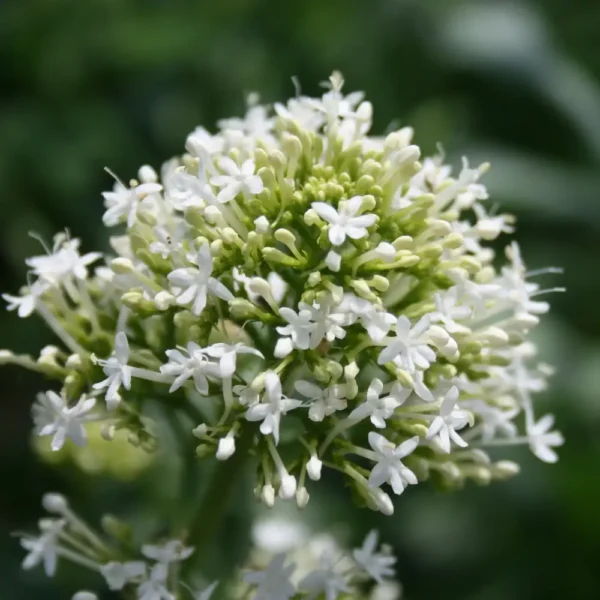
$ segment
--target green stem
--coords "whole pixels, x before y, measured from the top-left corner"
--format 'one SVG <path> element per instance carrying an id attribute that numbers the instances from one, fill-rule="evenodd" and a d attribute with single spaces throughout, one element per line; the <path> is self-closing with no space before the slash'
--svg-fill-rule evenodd
<path id="1" fill-rule="evenodd" d="M 243 476 L 242 471 L 248 460 L 248 450 L 252 443 L 254 432 L 247 428 L 236 441 L 236 450 L 233 456 L 226 461 L 215 463 L 211 477 L 198 504 L 187 531 L 187 539 L 189 544 L 195 548 L 195 555 L 199 558 L 208 550 L 230 505 L 231 498 Z M 193 561 L 189 561 L 183 565 L 184 572 L 192 566 Z"/>

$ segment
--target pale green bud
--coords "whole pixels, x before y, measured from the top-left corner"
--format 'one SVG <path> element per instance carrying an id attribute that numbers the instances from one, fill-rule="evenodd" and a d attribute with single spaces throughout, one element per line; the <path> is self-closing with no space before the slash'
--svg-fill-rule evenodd
<path id="1" fill-rule="evenodd" d="M 309 276 L 307 282 L 308 286 L 313 287 L 317 286 L 321 281 L 322 277 L 320 272 L 318 271 L 313 271 Z"/>
<path id="2" fill-rule="evenodd" d="M 135 267 L 133 263 L 130 259 L 120 257 L 112 260 L 110 266 L 114 273 L 119 274 L 130 274 L 135 271 Z"/>

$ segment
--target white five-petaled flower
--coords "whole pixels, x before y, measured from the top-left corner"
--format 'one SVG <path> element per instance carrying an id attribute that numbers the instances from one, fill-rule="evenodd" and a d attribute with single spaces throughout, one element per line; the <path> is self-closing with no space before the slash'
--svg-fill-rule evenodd
<path id="1" fill-rule="evenodd" d="M 395 494 L 399 495 L 403 492 L 405 487 L 410 484 L 414 485 L 418 483 L 416 475 L 400 461 L 402 459 L 412 453 L 418 445 L 419 441 L 419 436 L 411 438 L 396 446 L 381 435 L 371 431 L 368 435 L 368 440 L 371 447 L 377 456 L 377 463 L 372 470 L 368 482 L 371 487 L 377 488 L 386 482 L 390 484 Z"/>
<path id="2" fill-rule="evenodd" d="M 397 319 L 395 316 L 365 299 L 359 297 L 351 293 L 346 293 L 341 304 L 338 308 L 339 311 L 346 314 L 347 320 L 346 324 L 353 324 L 358 318 L 371 339 L 376 342 L 380 342 L 388 333 L 392 325 L 396 323 Z"/>
<path id="3" fill-rule="evenodd" d="M 106 395 L 106 401 L 109 406 L 114 403 L 118 403 L 119 399 L 118 389 L 122 386 L 129 391 L 131 387 L 131 378 L 132 368 L 128 365 L 129 357 L 129 344 L 126 335 L 123 331 L 119 331 L 115 336 L 114 355 L 107 359 L 97 359 L 98 364 L 103 367 L 103 371 L 107 375 L 107 379 L 93 385 L 93 389 L 102 389 L 107 388 Z"/>
<path id="4" fill-rule="evenodd" d="M 213 259 L 208 244 L 203 244 L 199 249 L 196 256 L 190 260 L 197 266 L 180 268 L 169 273 L 168 278 L 171 284 L 177 291 L 177 304 L 182 305 L 192 305 L 192 312 L 196 315 L 200 315 L 207 303 L 207 297 L 208 293 L 228 302 L 233 299 L 232 293 L 219 281 L 211 276 L 213 268 Z"/>
<path id="5" fill-rule="evenodd" d="M 346 332 L 343 327 L 347 321 L 346 315 L 335 306 L 333 299 L 330 297 L 322 301 L 311 305 L 301 302 L 299 304 L 300 313 L 304 310 L 310 311 L 312 321 L 314 324 L 310 332 L 310 348 L 316 348 L 324 338 L 330 343 L 337 339 L 342 339 L 346 337 Z"/>
<path id="6" fill-rule="evenodd" d="M 117 591 L 122 590 L 127 584 L 144 576 L 146 572 L 146 564 L 142 561 L 134 561 L 123 563 L 112 561 L 103 565 L 100 569 L 100 571 L 106 582 L 110 590 Z"/>
<path id="7" fill-rule="evenodd" d="M 171 540 L 162 545 L 143 545 L 141 549 L 142 554 L 148 558 L 154 560 L 159 563 L 167 565 L 172 563 L 184 561 L 193 554 L 195 548 L 187 547 L 179 540 Z"/>
<path id="8" fill-rule="evenodd" d="M 64 529 L 66 522 L 63 520 L 45 519 L 40 522 L 41 535 L 37 537 L 26 536 L 21 539 L 21 545 L 28 553 L 22 563 L 22 568 L 26 570 L 32 569 L 43 562 L 45 572 L 48 577 L 52 577 L 56 573 L 58 542 L 58 538 Z"/>
<path id="9" fill-rule="evenodd" d="M 254 141 L 261 141 L 264 143 L 275 142 L 271 132 L 274 125 L 274 119 L 269 117 L 267 107 L 255 103 L 260 99 L 255 93 L 248 96 L 248 109 L 244 118 L 232 118 L 222 119 L 218 121 L 218 125 L 223 131 L 225 135 L 229 137 L 233 134 L 238 134 L 240 138 L 243 138 Z"/>
<path id="10" fill-rule="evenodd" d="M 434 296 L 435 304 L 437 310 L 431 316 L 431 320 L 442 322 L 449 334 L 464 333 L 469 333 L 470 331 L 466 326 L 456 322 L 468 319 L 472 313 L 471 307 L 459 304 L 459 289 L 454 287 L 443 293 L 439 292 Z"/>
<path id="11" fill-rule="evenodd" d="M 317 598 L 324 594 L 325 600 L 336 600 L 342 594 L 351 593 L 346 577 L 336 569 L 336 565 L 331 554 L 326 551 L 320 558 L 318 568 L 309 573 L 302 579 L 298 582 L 298 589 L 303 592 L 310 592 L 308 598 Z"/>
<path id="12" fill-rule="evenodd" d="M 412 392 L 410 389 L 403 388 L 398 384 L 395 383 L 389 395 L 381 396 L 384 387 L 383 383 L 380 379 L 374 378 L 368 388 L 365 401 L 360 404 L 350 413 L 349 418 L 357 421 L 369 417 L 373 425 L 378 428 L 385 428 L 386 424 L 385 420 L 392 416 L 396 408 L 402 405 Z"/>
<path id="13" fill-rule="evenodd" d="M 376 582 L 382 583 L 385 577 L 393 576 L 395 572 L 393 566 L 396 562 L 396 558 L 388 554 L 376 552 L 378 541 L 378 535 L 377 531 L 373 530 L 366 537 L 361 548 L 354 549 L 353 553 L 353 557 L 358 566 L 365 570 Z"/>
<path id="14" fill-rule="evenodd" d="M 459 396 L 459 391 L 456 386 L 452 386 L 446 394 L 440 408 L 440 414 L 433 419 L 427 432 L 427 439 L 431 440 L 436 439 L 439 446 L 445 453 L 450 453 L 452 441 L 461 447 L 465 447 L 469 444 L 458 435 L 457 430 L 461 429 L 471 422 L 471 414 L 467 411 L 460 409 L 456 403 Z"/>
<path id="15" fill-rule="evenodd" d="M 37 279 L 30 287 L 27 293 L 21 296 L 14 296 L 7 294 L 3 294 L 2 297 L 5 301 L 9 303 L 7 309 L 11 311 L 16 309 L 19 317 L 21 318 L 25 318 L 31 315 L 35 311 L 37 299 L 48 289 L 48 283 Z"/>
<path id="16" fill-rule="evenodd" d="M 264 571 L 253 571 L 245 574 L 243 577 L 244 582 L 258 587 L 253 598 L 255 600 L 290 600 L 296 593 L 296 589 L 289 579 L 295 569 L 295 563 L 285 566 L 286 555 L 282 553 L 274 556 L 268 566 Z"/>
<path id="17" fill-rule="evenodd" d="M 164 187 L 160 184 L 151 182 L 136 185 L 131 188 L 125 187 L 121 182 L 116 181 L 112 192 L 103 192 L 105 203 L 107 209 L 103 216 L 103 221 L 105 225 L 109 227 L 117 225 L 121 222 L 122 217 L 126 217 L 127 227 L 131 228 L 134 224 L 137 216 L 137 211 L 140 203 L 147 197 L 161 192 Z"/>
<path id="18" fill-rule="evenodd" d="M 181 387 L 191 376 L 193 379 L 196 390 L 203 395 L 207 395 L 209 391 L 209 378 L 219 378 L 221 370 L 218 364 L 210 360 L 206 349 L 202 348 L 194 342 L 189 342 L 186 349 L 188 356 L 178 349 L 167 350 L 166 354 L 169 360 L 168 362 L 160 367 L 161 373 L 167 375 L 175 377 L 169 391 L 170 393 L 175 391 Z"/>
<path id="19" fill-rule="evenodd" d="M 301 394 L 311 401 L 309 412 L 309 418 L 315 422 L 319 422 L 336 411 L 346 409 L 347 405 L 347 401 L 344 395 L 346 386 L 339 384 L 323 388 L 311 382 L 303 380 L 298 380 L 295 384 L 295 389 Z"/>
<path id="20" fill-rule="evenodd" d="M 361 196 L 355 196 L 347 200 L 340 201 L 339 206 L 337 211 L 332 205 L 322 202 L 313 202 L 310 207 L 324 220 L 329 224 L 328 236 L 332 245 L 339 246 L 343 244 L 347 237 L 354 239 L 360 239 L 366 237 L 368 233 L 367 228 L 373 225 L 377 220 L 377 216 L 373 214 L 358 215 L 363 199 Z"/>
<path id="21" fill-rule="evenodd" d="M 193 132 L 188 135 L 185 146 L 188 151 L 195 156 L 199 157 L 205 154 L 212 155 L 220 153 L 224 147 L 224 140 L 222 136 L 218 135 L 213 135 L 203 127 L 199 126 Z"/>
<path id="22" fill-rule="evenodd" d="M 84 424 L 96 418 L 92 415 L 87 414 L 95 407 L 95 399 L 82 396 L 74 406 L 69 407 L 64 396 L 51 391 L 38 394 L 37 401 L 33 408 L 34 421 L 37 434 L 41 436 L 52 436 L 51 447 L 54 452 L 61 449 L 67 439 L 71 439 L 77 446 L 84 446 L 87 440 L 87 436 Z"/>
<path id="23" fill-rule="evenodd" d="M 535 423 L 528 425 L 527 432 L 530 447 L 535 456 L 547 463 L 556 463 L 559 457 L 553 449 L 553 447 L 561 446 L 565 441 L 561 433 L 557 431 L 550 431 L 554 424 L 554 415 L 548 414 L 541 418 Z"/>
<path id="24" fill-rule="evenodd" d="M 26 259 L 26 263 L 41 280 L 52 286 L 64 285 L 68 292 L 75 297 L 72 286 L 72 279 L 83 280 L 87 279 L 87 267 L 102 256 L 100 252 L 91 252 L 81 256 L 79 252 L 80 239 L 68 239 L 64 233 L 55 236 L 55 242 L 52 253 Z"/>
<path id="25" fill-rule="evenodd" d="M 185 236 L 186 230 L 186 224 L 179 222 L 176 226 L 169 228 L 162 226 L 158 226 L 153 229 L 155 240 L 150 244 L 149 248 L 150 252 L 161 255 L 164 260 L 172 254 L 177 253 L 181 248 L 181 243 Z"/>
<path id="26" fill-rule="evenodd" d="M 308 349 L 311 344 L 311 334 L 315 328 L 315 324 L 312 319 L 312 312 L 305 306 L 300 308 L 298 313 L 291 309 L 286 307 L 280 308 L 280 315 L 287 321 L 288 325 L 284 326 L 280 326 L 276 328 L 277 332 L 284 337 L 277 342 L 280 346 L 282 339 L 290 338 L 293 347 L 304 350 Z M 276 356 L 278 356 L 276 349 Z"/>
<path id="27" fill-rule="evenodd" d="M 166 564 L 162 563 L 157 563 L 151 570 L 150 577 L 141 583 L 137 589 L 137 596 L 138 600 L 175 600 L 175 596 L 167 589 L 168 568 Z"/>
<path id="28" fill-rule="evenodd" d="M 281 416 L 294 409 L 300 406 L 302 402 L 298 400 L 288 398 L 282 394 L 281 383 L 277 374 L 273 371 L 267 371 L 264 376 L 265 385 L 266 401 L 251 406 L 246 412 L 246 419 L 249 421 L 261 421 L 260 430 L 263 435 L 267 435 L 272 434 L 276 445 L 279 441 L 279 432 Z"/>
<path id="29" fill-rule="evenodd" d="M 264 189 L 264 185 L 260 176 L 255 175 L 255 164 L 253 160 L 249 159 L 244 162 L 240 167 L 230 158 L 226 156 L 219 160 L 219 167 L 227 174 L 223 175 L 218 175 L 211 178 L 211 184 L 222 189 L 217 196 L 217 201 L 221 203 L 226 203 L 230 201 L 240 193 L 251 196 L 258 194 Z"/>
<path id="30" fill-rule="evenodd" d="M 211 357 L 219 359 L 220 376 L 223 378 L 230 378 L 234 375 L 236 368 L 237 354 L 251 354 L 260 358 L 264 358 L 263 354 L 256 349 L 239 342 L 234 344 L 218 343 L 213 344 L 205 349 L 206 354 Z"/>
<path id="31" fill-rule="evenodd" d="M 430 325 L 428 315 L 421 318 L 413 327 L 406 316 L 401 316 L 397 319 L 395 327 L 395 337 L 387 338 L 381 341 L 387 346 L 381 351 L 378 360 L 379 365 L 395 360 L 410 373 L 414 373 L 417 369 L 424 370 L 429 368 L 430 364 L 436 360 L 436 355 L 433 349 L 428 346 L 424 336 Z"/>
<path id="32" fill-rule="evenodd" d="M 513 420 L 521 411 L 517 408 L 503 410 L 484 401 L 477 399 L 461 401 L 461 406 L 471 410 L 477 415 L 479 421 L 476 428 L 481 431 L 481 441 L 488 442 L 497 437 L 514 438 L 517 434 L 517 427 Z"/>

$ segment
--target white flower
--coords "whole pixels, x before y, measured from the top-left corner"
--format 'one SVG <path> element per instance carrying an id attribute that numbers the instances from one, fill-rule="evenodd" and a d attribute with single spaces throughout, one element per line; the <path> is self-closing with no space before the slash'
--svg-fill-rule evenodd
<path id="1" fill-rule="evenodd" d="M 356 106 L 361 102 L 364 97 L 364 93 L 360 91 L 354 92 L 344 96 L 341 92 L 344 82 L 342 75 L 336 71 L 330 77 L 328 82 L 324 83 L 329 89 L 321 98 L 317 99 L 309 98 L 309 103 L 314 109 L 324 113 L 330 126 L 339 119 L 353 117 Z"/>
<path id="2" fill-rule="evenodd" d="M 258 391 L 253 388 L 249 385 L 237 385 L 233 386 L 232 390 L 238 397 L 238 401 L 241 406 L 246 406 L 250 407 L 259 402 L 259 395 Z"/>
<path id="3" fill-rule="evenodd" d="M 76 298 L 76 293 L 72 286 L 72 279 L 83 280 L 87 278 L 87 266 L 99 259 L 103 255 L 98 252 L 93 252 L 80 256 L 78 248 L 80 243 L 78 239 L 69 240 L 65 234 L 58 234 L 55 238 L 55 243 L 51 254 L 28 258 L 25 262 L 41 280 L 52 286 L 64 285 L 71 297 Z"/>
<path id="4" fill-rule="evenodd" d="M 166 586 L 167 582 L 168 570 L 166 565 L 162 563 L 158 563 L 152 568 L 149 579 L 140 584 L 137 590 L 137 596 L 138 600 L 176 600 L 175 596 L 169 592 Z"/>
<path id="5" fill-rule="evenodd" d="M 346 315 L 335 306 L 332 298 L 329 297 L 319 303 L 314 303 L 310 305 L 300 302 L 299 309 L 309 311 L 314 324 L 310 332 L 310 348 L 316 348 L 324 338 L 331 343 L 336 339 L 344 339 L 347 333 L 342 326 L 346 323 L 347 319 Z"/>
<path id="6" fill-rule="evenodd" d="M 131 378 L 132 368 L 128 366 L 129 354 L 129 346 L 127 338 L 124 332 L 120 331 L 115 336 L 114 355 L 107 360 L 97 359 L 98 364 L 103 367 L 103 371 L 107 375 L 107 379 L 93 385 L 93 389 L 102 389 L 107 388 L 106 395 L 106 400 L 109 405 L 114 402 L 118 402 L 119 398 L 118 390 L 122 386 L 127 390 L 131 390 Z"/>
<path id="7" fill-rule="evenodd" d="M 310 347 L 311 339 L 310 335 L 315 330 L 315 325 L 312 319 L 312 312 L 303 304 L 304 308 L 299 309 L 298 313 L 291 309 L 286 307 L 280 308 L 280 315 L 287 321 L 288 325 L 284 326 L 280 326 L 276 328 L 277 332 L 283 336 L 289 336 L 294 347 L 300 349 L 305 350 Z"/>
<path id="8" fill-rule="evenodd" d="M 339 202 L 339 211 L 329 204 L 322 202 L 313 202 L 310 207 L 324 220 L 330 224 L 328 235 L 331 244 L 335 246 L 342 245 L 347 237 L 354 239 L 360 239 L 365 237 L 368 233 L 367 228 L 373 225 L 377 220 L 377 216 L 373 214 L 357 215 L 361 207 L 363 198 L 360 196 L 355 196 L 347 200 Z"/>
<path id="9" fill-rule="evenodd" d="M 226 460 L 232 456 L 235 452 L 235 429 L 232 428 L 227 434 L 227 435 L 219 439 L 218 446 L 216 453 L 216 458 L 219 460 Z"/>
<path id="10" fill-rule="evenodd" d="M 519 247 L 517 243 L 513 242 L 506 250 L 507 257 L 511 260 L 512 264 L 502 268 L 500 282 L 502 297 L 514 308 L 515 314 L 523 313 L 527 314 L 536 315 L 546 313 L 549 309 L 549 304 L 546 302 L 535 301 L 530 298 L 540 289 L 537 284 L 525 281 L 526 271 L 525 266 L 522 260 Z"/>
<path id="11" fill-rule="evenodd" d="M 337 253 L 332 250 L 330 250 L 327 255 L 325 259 L 326 266 L 332 271 L 339 272 L 341 265 L 341 259 L 342 259 L 341 255 Z"/>
<path id="12" fill-rule="evenodd" d="M 48 391 L 43 394 L 38 394 L 37 401 L 33 408 L 36 431 L 39 436 L 53 436 L 51 447 L 54 452 L 61 449 L 67 439 L 71 439 L 77 446 L 84 446 L 88 440 L 84 424 L 96 418 L 88 414 L 95 405 L 95 399 L 82 396 L 75 406 L 68 407 L 65 397 L 52 391 Z"/>
<path id="13" fill-rule="evenodd" d="M 379 583 L 383 582 L 384 577 L 389 577 L 394 575 L 395 571 L 392 565 L 396 563 L 396 558 L 387 554 L 376 552 L 378 541 L 378 534 L 374 529 L 366 537 L 361 548 L 354 549 L 353 553 L 353 557 L 357 564 L 369 574 L 373 579 Z"/>
<path id="14" fill-rule="evenodd" d="M 280 103 L 274 103 L 274 109 L 278 116 L 284 119 L 296 121 L 303 128 L 315 131 L 321 127 L 325 121 L 325 117 L 322 111 L 316 108 L 311 98 L 301 96 L 289 99 L 286 106 Z"/>
<path id="15" fill-rule="evenodd" d="M 228 302 L 234 298 L 231 292 L 220 282 L 211 276 L 213 267 L 213 261 L 209 246 L 204 243 L 199 249 L 196 256 L 191 262 L 195 263 L 197 267 L 189 267 L 179 268 L 169 273 L 168 278 L 173 287 L 180 291 L 176 292 L 178 305 L 192 305 L 192 312 L 196 315 L 200 315 L 207 303 L 207 297 L 208 293 Z"/>
<path id="16" fill-rule="evenodd" d="M 477 429 L 481 429 L 481 441 L 488 442 L 495 438 L 502 436 L 508 438 L 514 438 L 517 434 L 517 427 L 513 420 L 520 412 L 518 408 L 507 410 L 503 410 L 482 400 L 468 400 L 461 402 L 462 406 L 474 412 L 480 421 L 477 425 Z"/>
<path id="17" fill-rule="evenodd" d="M 301 401 L 288 398 L 282 394 L 281 383 L 277 374 L 273 371 L 267 371 L 264 376 L 267 402 L 263 402 L 252 406 L 246 411 L 246 419 L 249 421 L 261 421 L 260 430 L 263 435 L 267 435 L 272 434 L 276 444 L 278 444 L 279 438 L 279 431 L 281 416 L 301 405 Z"/>
<path id="18" fill-rule="evenodd" d="M 171 540 L 162 545 L 143 545 L 141 551 L 143 555 L 162 564 L 168 565 L 175 562 L 179 562 L 188 559 L 193 553 L 195 548 L 187 547 L 179 540 Z"/>
<path id="19" fill-rule="evenodd" d="M 3 294 L 2 297 L 5 301 L 9 303 L 7 309 L 10 311 L 17 309 L 18 316 L 21 318 L 25 318 L 31 315 L 35 309 L 37 300 L 48 288 L 48 284 L 46 282 L 38 280 L 32 284 L 27 294 L 20 296 L 14 296 L 7 294 Z"/>
<path id="20" fill-rule="evenodd" d="M 373 425 L 378 428 L 385 428 L 386 424 L 385 420 L 392 416 L 396 408 L 402 405 L 412 392 L 409 390 L 402 388 L 399 384 L 395 384 L 390 394 L 382 397 L 383 384 L 380 379 L 374 378 L 368 388 L 365 401 L 359 405 L 350 413 L 349 418 L 357 421 L 369 417 Z"/>
<path id="21" fill-rule="evenodd" d="M 247 137 L 253 140 L 260 140 L 264 142 L 269 142 L 274 139 L 270 133 L 273 128 L 274 123 L 274 119 L 268 117 L 268 113 L 266 107 L 255 103 L 258 99 L 257 94 L 253 94 L 248 97 L 249 103 L 247 113 L 243 119 L 235 118 L 222 119 L 218 121 L 218 126 L 227 134 L 233 132 L 237 132 L 242 136 Z"/>
<path id="22" fill-rule="evenodd" d="M 286 554 L 276 554 L 264 571 L 254 571 L 247 573 L 243 576 L 243 581 L 249 584 L 258 586 L 255 594 L 252 600 L 289 600 L 296 594 L 296 590 L 294 586 L 290 581 L 290 577 L 295 569 L 295 563 L 285 566 Z"/>
<path id="23" fill-rule="evenodd" d="M 547 463 L 554 463 L 558 461 L 558 456 L 552 448 L 560 446 L 564 443 L 564 439 L 561 433 L 557 431 L 550 431 L 554 424 L 554 415 L 548 414 L 541 418 L 538 422 L 528 425 L 527 433 L 531 450 L 539 459 Z"/>
<path id="24" fill-rule="evenodd" d="M 395 494 L 399 495 L 403 492 L 406 485 L 418 483 L 416 475 L 401 462 L 401 459 L 412 453 L 418 445 L 419 441 L 419 436 L 411 438 L 396 446 L 381 435 L 371 431 L 368 435 L 368 440 L 371 447 L 377 455 L 377 463 L 372 470 L 368 482 L 371 487 L 377 488 L 386 482 L 390 484 Z"/>
<path id="25" fill-rule="evenodd" d="M 122 217 L 126 217 L 127 225 L 130 228 L 134 225 L 139 205 L 146 197 L 162 192 L 163 186 L 157 183 L 143 183 L 130 188 L 125 187 L 122 183 L 116 181 L 112 192 L 103 192 L 105 203 L 107 209 L 103 216 L 103 221 L 105 225 L 109 227 L 117 225 L 121 222 Z"/>
<path id="26" fill-rule="evenodd" d="M 463 428 L 470 422 L 471 418 L 470 412 L 460 409 L 456 403 L 459 396 L 459 391 L 457 387 L 453 385 L 447 393 L 441 405 L 439 416 L 434 418 L 427 432 L 427 439 L 431 440 L 435 438 L 438 443 L 440 448 L 446 453 L 450 453 L 452 441 L 462 448 L 468 445 L 458 434 L 456 430 Z"/>
<path id="27" fill-rule="evenodd" d="M 205 349 L 206 354 L 214 358 L 219 358 L 220 377 L 225 378 L 232 377 L 236 369 L 236 359 L 238 354 L 251 354 L 259 357 L 264 358 L 263 354 L 256 349 L 246 345 L 240 342 L 235 344 L 217 343 L 213 344 Z"/>
<path id="28" fill-rule="evenodd" d="M 396 323 L 397 319 L 395 316 L 370 302 L 353 294 L 345 294 L 344 298 L 339 310 L 348 314 L 351 318 L 350 322 L 358 318 L 372 340 L 376 342 L 381 342 L 388 333 L 392 325 Z"/>
<path id="29" fill-rule="evenodd" d="M 122 590 L 128 583 L 144 576 L 146 572 L 146 564 L 141 561 L 135 561 L 123 563 L 113 561 L 103 565 L 100 569 L 100 571 L 107 583 L 110 590 L 117 591 Z"/>
<path id="30" fill-rule="evenodd" d="M 378 364 L 384 364 L 396 359 L 402 367 L 410 373 L 414 373 L 417 369 L 426 370 L 436 359 L 436 354 L 427 344 L 425 334 L 429 327 L 429 316 L 422 317 L 411 329 L 410 320 L 405 316 L 400 316 L 396 322 L 395 329 L 396 337 L 381 340 L 387 342 L 387 346 L 381 352 L 378 359 Z"/>
<path id="31" fill-rule="evenodd" d="M 463 333 L 468 334 L 471 330 L 455 321 L 467 320 L 471 316 L 472 312 L 471 308 L 459 304 L 459 291 L 455 286 L 449 290 L 443 293 L 436 293 L 434 297 L 437 310 L 431 315 L 431 319 L 442 323 L 449 334 Z"/>
<path id="32" fill-rule="evenodd" d="M 217 580 L 203 590 L 199 592 L 193 594 L 195 600 L 210 600 L 211 597 L 219 583 Z"/>
<path id="33" fill-rule="evenodd" d="M 306 471 L 308 475 L 311 480 L 316 481 L 320 480 L 321 476 L 322 464 L 323 464 L 316 454 L 313 454 L 309 460 L 306 464 Z"/>
<path id="34" fill-rule="evenodd" d="M 40 536 L 36 538 L 27 536 L 21 539 L 21 546 L 29 552 L 22 562 L 22 568 L 26 570 L 32 569 L 43 562 L 46 575 L 51 578 L 55 573 L 57 562 L 58 539 L 65 526 L 65 520 L 54 520 L 48 519 L 40 522 L 42 532 Z"/>
<path id="35" fill-rule="evenodd" d="M 156 239 L 150 244 L 149 249 L 151 253 L 160 254 L 164 260 L 172 254 L 177 253 L 181 248 L 181 243 L 185 236 L 186 230 L 186 226 L 184 222 L 179 222 L 176 226 L 169 228 L 162 226 L 155 227 L 153 230 Z"/>
<path id="36" fill-rule="evenodd" d="M 188 135 L 185 146 L 187 150 L 193 155 L 199 157 L 204 154 L 213 155 L 222 152 L 224 147 L 224 139 L 219 135 L 212 135 L 203 127 L 197 127 L 193 132 Z"/>
<path id="37" fill-rule="evenodd" d="M 218 378 L 220 374 L 220 368 L 218 364 L 210 361 L 207 351 L 194 342 L 189 342 L 187 346 L 187 357 L 178 349 L 167 350 L 166 354 L 169 360 L 168 362 L 160 367 L 160 373 L 176 377 L 169 390 L 170 394 L 178 389 L 192 376 L 194 384 L 197 391 L 203 395 L 207 395 L 209 391 L 209 377 Z"/>
<path id="38" fill-rule="evenodd" d="M 309 418 L 315 422 L 319 422 L 336 411 L 346 409 L 347 405 L 347 401 L 344 397 L 345 389 L 344 385 L 334 385 L 326 388 L 322 388 L 315 384 L 304 380 L 298 380 L 295 384 L 295 389 L 301 394 L 311 401 L 309 412 Z"/>
<path id="39" fill-rule="evenodd" d="M 218 175 L 211 178 L 211 184 L 222 189 L 217 196 L 217 201 L 221 203 L 227 203 L 241 193 L 245 195 L 252 196 L 261 192 L 264 188 L 262 180 L 259 175 L 255 175 L 255 164 L 253 160 L 249 159 L 242 164 L 241 168 L 230 158 L 226 156 L 219 159 L 219 166 L 227 175 Z"/>
<path id="40" fill-rule="evenodd" d="M 320 597 L 321 593 L 325 595 L 325 600 L 335 600 L 343 593 L 350 593 L 351 591 L 344 576 L 335 570 L 335 564 L 332 560 L 332 556 L 328 553 L 324 553 L 319 560 L 319 567 L 305 576 L 298 584 L 298 589 L 302 592 L 311 592 L 309 597 L 314 598 Z"/>

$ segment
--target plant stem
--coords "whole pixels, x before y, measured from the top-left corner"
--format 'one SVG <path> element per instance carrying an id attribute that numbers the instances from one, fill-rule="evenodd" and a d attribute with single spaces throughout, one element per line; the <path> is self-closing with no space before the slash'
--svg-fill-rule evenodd
<path id="1" fill-rule="evenodd" d="M 246 429 L 236 441 L 236 451 L 233 456 L 226 461 L 217 461 L 209 481 L 204 490 L 187 530 L 187 539 L 189 544 L 195 548 L 195 554 L 199 559 L 213 542 L 215 536 L 230 505 L 231 498 L 236 488 L 243 476 L 242 471 L 248 459 L 248 450 L 252 442 L 254 432 Z M 183 565 L 184 570 L 192 566 L 192 560 Z"/>

